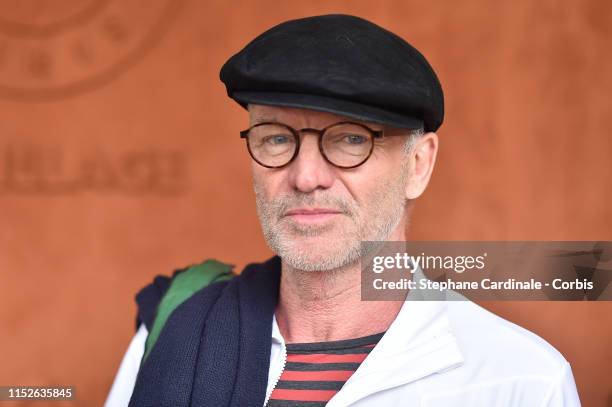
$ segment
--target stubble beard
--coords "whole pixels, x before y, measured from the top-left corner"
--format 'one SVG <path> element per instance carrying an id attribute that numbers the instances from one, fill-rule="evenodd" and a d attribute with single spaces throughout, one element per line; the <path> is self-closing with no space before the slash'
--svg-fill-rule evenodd
<path id="1" fill-rule="evenodd" d="M 366 197 L 364 202 L 361 206 L 353 198 L 334 196 L 325 190 L 317 190 L 312 193 L 295 192 L 274 198 L 269 200 L 260 184 L 254 182 L 257 210 L 265 239 L 269 247 L 289 265 L 294 269 L 306 271 L 328 271 L 346 267 L 358 262 L 361 257 L 366 255 L 362 250 L 362 241 L 385 241 L 399 224 L 404 214 L 406 203 L 404 192 L 406 173 L 403 167 L 400 175 L 381 184 Z M 333 208 L 343 212 L 334 219 L 322 225 L 305 225 L 296 223 L 283 216 L 288 210 L 304 206 Z"/>

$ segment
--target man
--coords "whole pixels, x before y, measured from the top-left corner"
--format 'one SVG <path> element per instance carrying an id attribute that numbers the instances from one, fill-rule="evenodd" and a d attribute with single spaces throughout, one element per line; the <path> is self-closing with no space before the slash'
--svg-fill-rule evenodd
<path id="1" fill-rule="evenodd" d="M 220 73 L 229 95 L 249 111 L 250 127 L 242 133 L 252 160 L 252 173 L 258 213 L 266 241 L 277 255 L 263 264 L 250 264 L 239 276 L 198 289 L 173 310 L 162 330 L 156 331 L 154 345 L 145 352 L 149 323 L 168 284 L 153 284 L 140 293 L 140 327 L 127 352 L 106 405 L 157 406 L 413 406 L 576 406 L 580 404 L 569 364 L 554 348 L 533 334 L 486 311 L 471 302 L 413 301 L 361 301 L 360 269 L 361 241 L 405 241 L 410 209 L 427 187 L 439 148 L 436 132 L 443 119 L 443 95 L 437 77 L 423 56 L 401 38 L 365 20 L 348 15 L 325 15 L 289 21 L 267 30 L 226 62 Z"/>

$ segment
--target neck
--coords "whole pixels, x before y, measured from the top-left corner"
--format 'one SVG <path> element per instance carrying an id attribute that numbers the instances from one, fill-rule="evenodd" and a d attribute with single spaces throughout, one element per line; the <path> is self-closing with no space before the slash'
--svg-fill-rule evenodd
<path id="1" fill-rule="evenodd" d="M 278 305 L 275 313 L 280 331 L 286 343 L 317 342 L 339 340 L 370 335 L 385 331 L 394 320 L 404 301 L 361 301 L 361 275 L 360 260 L 341 268 L 323 271 L 305 271 L 295 269 L 283 261 Z M 401 223 L 387 240 L 405 240 L 405 222 Z"/>

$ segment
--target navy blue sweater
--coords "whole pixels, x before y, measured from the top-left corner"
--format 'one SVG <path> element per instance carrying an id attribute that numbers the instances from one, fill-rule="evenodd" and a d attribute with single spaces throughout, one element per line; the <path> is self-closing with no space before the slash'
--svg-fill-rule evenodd
<path id="1" fill-rule="evenodd" d="M 130 406 L 158 406 L 179 407 L 184 406 L 215 407 L 231 406 L 236 407 L 262 406 L 265 400 L 270 358 L 272 321 L 278 298 L 281 265 L 280 258 L 276 256 L 264 263 L 248 265 L 238 277 L 210 285 L 197 292 L 174 311 L 166 323 L 154 347 L 140 368 L 131 401 Z M 140 295 L 140 318 L 142 322 L 151 322 L 151 307 L 167 287 L 167 282 L 157 282 L 144 289 L 150 295 Z"/>

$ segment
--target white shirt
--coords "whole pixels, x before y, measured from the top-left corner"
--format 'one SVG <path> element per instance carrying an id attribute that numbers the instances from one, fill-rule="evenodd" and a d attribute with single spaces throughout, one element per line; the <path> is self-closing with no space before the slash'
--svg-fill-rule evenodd
<path id="1" fill-rule="evenodd" d="M 328 407 L 418 406 L 425 407 L 488 407 L 497 406 L 574 407 L 580 403 L 570 365 L 558 351 L 538 336 L 493 314 L 470 301 L 406 301 L 383 337 L 341 389 L 328 403 Z M 144 349 L 147 331 L 142 325 L 131 342 L 106 402 L 105 407 L 122 407 L 128 405 Z M 286 359 L 285 343 L 274 317 L 272 331 L 272 343 L 266 403 L 283 370 Z"/>

